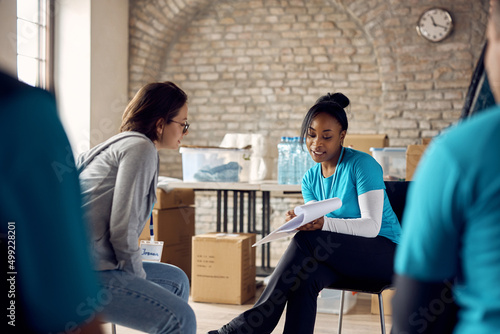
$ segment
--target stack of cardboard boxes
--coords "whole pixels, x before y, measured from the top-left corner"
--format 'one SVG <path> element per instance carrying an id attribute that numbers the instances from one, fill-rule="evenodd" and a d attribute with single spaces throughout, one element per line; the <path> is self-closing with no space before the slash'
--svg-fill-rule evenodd
<path id="1" fill-rule="evenodd" d="M 190 279 L 192 296 L 194 301 L 217 303 L 242 304 L 255 296 L 256 284 L 255 248 L 251 246 L 256 242 L 256 235 L 247 233 L 231 234 L 211 233 L 195 236 L 195 223 L 194 190 L 190 189 L 174 189 L 167 192 L 161 189 L 156 189 L 157 201 L 153 210 L 153 223 L 154 241 L 164 241 L 161 262 L 172 264 L 182 269 Z M 138 240 L 150 240 L 150 224 L 147 223 Z"/>
<path id="2" fill-rule="evenodd" d="M 174 189 L 168 192 L 158 188 L 156 193 L 157 197 L 157 202 L 154 207 L 153 212 L 154 237 L 155 241 L 163 241 L 164 245 L 161 262 L 172 264 L 177 266 L 183 270 L 191 278 L 191 264 L 192 238 L 195 234 L 195 228 L 194 221 L 195 217 L 194 198 L 194 191 L 191 189 Z M 139 238 L 141 240 L 150 240 L 150 226 L 148 222 Z"/>

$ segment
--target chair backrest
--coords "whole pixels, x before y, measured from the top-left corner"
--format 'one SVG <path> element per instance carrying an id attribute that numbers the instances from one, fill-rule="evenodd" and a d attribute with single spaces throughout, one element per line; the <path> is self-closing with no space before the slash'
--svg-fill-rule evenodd
<path id="1" fill-rule="evenodd" d="M 386 191 L 388 198 L 395 213 L 398 218 L 399 222 L 402 223 L 403 216 L 404 212 L 404 208 L 406 203 L 406 198 L 408 187 L 411 181 L 385 181 Z"/>

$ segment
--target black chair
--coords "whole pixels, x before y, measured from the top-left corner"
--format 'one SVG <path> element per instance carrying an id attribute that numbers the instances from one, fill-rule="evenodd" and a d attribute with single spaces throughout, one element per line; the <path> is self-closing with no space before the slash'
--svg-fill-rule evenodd
<path id="1" fill-rule="evenodd" d="M 385 323 L 382 293 L 383 291 L 392 287 L 392 281 L 383 281 L 379 282 L 373 281 L 361 281 L 363 282 L 348 283 L 344 286 L 335 285 L 335 286 L 328 287 L 329 289 L 342 290 L 341 293 L 339 315 L 338 333 L 341 333 L 343 313 L 344 299 L 345 291 L 358 292 L 362 293 L 377 294 L 378 296 L 380 316 L 381 328 L 382 334 L 385 334 Z M 392 207 L 401 224 L 402 221 L 404 208 L 406 201 L 406 196 L 409 183 L 408 181 L 386 181 L 385 184 L 388 197 Z"/>

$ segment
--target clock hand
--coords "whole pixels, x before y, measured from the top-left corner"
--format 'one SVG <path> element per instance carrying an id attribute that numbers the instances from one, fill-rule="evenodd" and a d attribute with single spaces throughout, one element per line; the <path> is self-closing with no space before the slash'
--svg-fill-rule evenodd
<path id="1" fill-rule="evenodd" d="M 433 24 L 433 26 L 438 27 L 440 27 L 444 29 L 447 29 L 447 27 L 442 25 L 437 24 L 432 16 L 430 17 Z"/>

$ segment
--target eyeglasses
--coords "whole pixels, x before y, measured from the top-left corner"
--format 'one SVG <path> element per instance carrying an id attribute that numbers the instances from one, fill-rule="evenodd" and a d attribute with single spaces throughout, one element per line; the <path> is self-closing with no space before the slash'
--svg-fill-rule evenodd
<path id="1" fill-rule="evenodd" d="M 172 120 L 169 121 L 182 125 L 183 126 L 184 126 L 183 130 L 183 134 L 185 134 L 188 130 L 190 126 L 190 124 L 186 121 L 183 123 Z"/>

